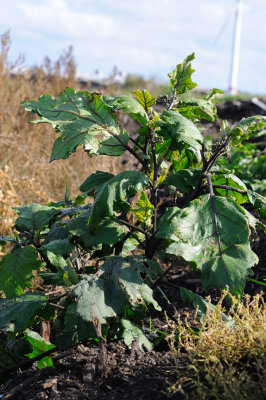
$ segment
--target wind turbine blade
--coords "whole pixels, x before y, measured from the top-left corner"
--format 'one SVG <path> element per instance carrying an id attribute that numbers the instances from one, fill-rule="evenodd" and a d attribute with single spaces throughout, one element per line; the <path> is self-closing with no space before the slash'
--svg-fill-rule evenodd
<path id="1" fill-rule="evenodd" d="M 236 7 L 236 4 L 234 4 L 231 8 L 227 15 L 223 24 L 220 30 L 213 43 L 214 47 L 217 44 L 220 38 L 225 30 L 226 27 L 229 21 L 231 16 L 232 16 L 235 11 Z"/>

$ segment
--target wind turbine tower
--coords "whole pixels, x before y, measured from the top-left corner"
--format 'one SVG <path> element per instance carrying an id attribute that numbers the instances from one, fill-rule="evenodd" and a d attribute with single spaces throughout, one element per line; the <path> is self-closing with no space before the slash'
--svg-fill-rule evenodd
<path id="1" fill-rule="evenodd" d="M 241 32 L 242 22 L 243 4 L 242 0 L 237 0 L 236 7 L 235 16 L 234 35 L 232 51 L 231 66 L 230 79 L 229 92 L 231 95 L 235 95 L 238 93 L 237 88 L 238 80 L 239 58 L 240 52 Z"/>

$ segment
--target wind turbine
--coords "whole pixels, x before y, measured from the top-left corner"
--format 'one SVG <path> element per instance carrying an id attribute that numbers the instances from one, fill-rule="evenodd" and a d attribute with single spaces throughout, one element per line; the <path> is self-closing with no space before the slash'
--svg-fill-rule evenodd
<path id="1" fill-rule="evenodd" d="M 235 0 L 237 1 L 235 9 L 235 15 L 234 36 L 232 50 L 231 63 L 230 82 L 229 86 L 229 90 L 228 90 L 231 95 L 235 95 L 238 93 L 237 88 L 238 80 L 239 60 L 240 50 L 241 34 L 242 22 L 243 4 L 242 0 Z"/>

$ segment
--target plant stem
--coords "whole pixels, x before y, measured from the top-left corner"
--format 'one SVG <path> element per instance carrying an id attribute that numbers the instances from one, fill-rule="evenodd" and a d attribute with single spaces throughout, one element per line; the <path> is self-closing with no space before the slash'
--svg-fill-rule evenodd
<path id="1" fill-rule="evenodd" d="M 237 192 L 241 194 L 246 194 L 247 192 L 247 191 L 236 188 L 231 186 L 223 185 L 217 185 L 215 184 L 211 186 L 214 188 L 219 188 L 227 190 L 229 190 Z"/>
<path id="2" fill-rule="evenodd" d="M 215 194 L 214 196 L 213 188 L 210 175 L 208 172 L 207 177 L 207 179 L 210 195 L 211 206 L 212 208 L 214 219 L 215 229 L 217 237 L 219 249 L 221 255 L 223 254 L 221 242 L 221 238 L 218 225 L 216 209 L 215 208 L 214 200 Z"/>

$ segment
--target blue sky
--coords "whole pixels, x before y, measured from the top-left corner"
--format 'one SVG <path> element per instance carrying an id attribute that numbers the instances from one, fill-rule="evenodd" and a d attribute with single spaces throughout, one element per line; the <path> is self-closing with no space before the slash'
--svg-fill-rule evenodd
<path id="1" fill-rule="evenodd" d="M 235 0 L 113 0 L 0 0 L 0 34 L 11 28 L 12 44 L 9 57 L 13 62 L 21 52 L 25 56 L 27 65 L 40 64 L 47 54 L 53 61 L 70 45 L 74 45 L 74 53 L 79 75 L 87 77 L 93 74 L 94 70 L 99 69 L 108 75 L 115 64 L 126 73 L 136 73 L 147 78 L 154 77 L 159 80 L 166 80 L 168 73 L 189 54 L 195 50 L 196 59 L 193 65 L 196 70 L 194 78 L 200 88 L 218 87 L 224 90 L 228 89 L 234 17 L 232 8 L 235 4 Z M 244 5 L 238 90 L 266 94 L 266 0 L 245 0 Z M 218 41 L 214 42 L 226 21 L 228 21 Z"/>

